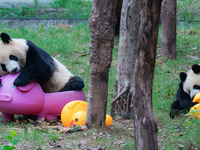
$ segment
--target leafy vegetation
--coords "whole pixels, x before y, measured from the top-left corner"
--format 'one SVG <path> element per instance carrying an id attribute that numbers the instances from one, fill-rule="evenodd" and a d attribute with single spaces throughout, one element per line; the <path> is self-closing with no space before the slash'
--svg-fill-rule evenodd
<path id="1" fill-rule="evenodd" d="M 179 77 L 179 73 L 183 71 L 186 72 L 192 64 L 199 63 L 200 57 L 200 45 L 199 41 L 200 33 L 200 27 L 198 23 L 188 24 L 190 23 L 182 23 L 177 25 L 177 58 L 171 61 L 161 56 L 161 26 L 159 32 L 156 63 L 154 78 L 153 93 L 153 103 L 154 115 L 157 121 L 158 127 L 158 141 L 159 149 L 171 150 L 172 149 L 200 149 L 200 142 L 199 138 L 200 128 L 200 120 L 190 118 L 189 116 L 184 116 L 173 119 L 169 118 L 169 113 L 170 107 L 174 99 L 177 88 L 180 81 Z M 7 124 L 0 123 L 0 144 L 5 145 L 10 142 L 7 137 L 13 129 L 17 131 L 17 135 L 20 135 L 19 142 L 15 145 L 16 149 L 88 149 L 132 149 L 134 146 L 134 137 L 133 120 L 122 120 L 117 117 L 114 120 L 112 126 L 101 129 L 93 129 L 86 131 L 67 134 L 68 133 L 60 133 L 51 126 L 38 124 L 33 123 L 29 119 L 29 122 L 21 121 L 16 117 L 18 121 Z M 89 57 L 90 31 L 87 24 L 83 23 L 72 27 L 67 25 L 51 26 L 40 26 L 37 28 L 23 26 L 21 27 L 5 27 L 4 25 L 0 25 L 0 32 L 7 32 L 14 38 L 22 38 L 30 40 L 65 64 L 73 73 L 83 77 L 86 85 L 84 89 L 87 97 L 88 91 L 90 66 Z M 107 114 L 110 110 L 110 106 L 115 90 L 114 85 L 116 73 L 119 40 L 117 36 L 115 42 L 112 65 L 110 70 L 108 98 L 108 107 Z M 178 0 L 178 11 L 182 10 L 182 14 L 178 13 L 178 18 L 183 18 L 184 11 L 188 13 L 185 14 L 185 19 L 193 19 L 199 15 L 192 15 L 198 12 L 199 4 L 199 0 L 186 0 L 184 1 Z M 67 5 L 63 5 L 58 0 L 54 7 L 64 7 Z M 190 6 L 197 11 L 192 12 L 185 6 Z M 2 118 L 0 116 L 0 122 L 2 122 Z"/>
<path id="2" fill-rule="evenodd" d="M 10 144 L 5 145 L 1 145 L 0 143 L 0 149 L 5 150 L 12 150 L 16 148 L 15 145 L 19 142 L 20 136 L 17 136 L 17 131 L 13 130 L 11 130 L 11 135 L 7 135 L 6 138 L 9 140 Z"/>

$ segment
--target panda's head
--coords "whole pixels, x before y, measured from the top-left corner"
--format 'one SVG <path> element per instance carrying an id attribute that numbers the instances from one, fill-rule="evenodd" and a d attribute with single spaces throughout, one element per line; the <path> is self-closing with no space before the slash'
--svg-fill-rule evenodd
<path id="1" fill-rule="evenodd" d="M 28 50 L 28 48 L 26 40 L 22 39 L 11 39 L 9 35 L 5 33 L 1 33 L 1 37 L 2 41 L 0 41 L 0 76 L 3 76 L 9 73 L 15 74 L 16 73 L 20 71 L 24 66 L 26 62 L 26 54 Z"/>
<path id="2" fill-rule="evenodd" d="M 182 83 L 183 81 L 183 88 L 184 92 L 185 92 L 190 95 L 191 99 L 192 98 L 199 92 L 200 92 L 200 65 L 196 64 L 194 65 L 193 65 L 191 69 L 187 72 L 187 74 L 182 72 L 181 74 L 180 72 L 180 76 Z"/>

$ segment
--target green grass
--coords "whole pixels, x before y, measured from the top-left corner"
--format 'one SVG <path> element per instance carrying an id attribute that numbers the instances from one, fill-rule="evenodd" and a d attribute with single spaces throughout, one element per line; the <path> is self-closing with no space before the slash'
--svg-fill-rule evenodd
<path id="1" fill-rule="evenodd" d="M 39 7 L 37 3 L 35 3 L 35 5 L 31 7 L 22 6 L 21 8 L 17 8 L 14 6 L 11 8 L 10 9 L 6 8 L 0 8 L 0 18 L 3 19 L 17 19 L 15 18 L 22 19 L 67 19 L 88 19 L 90 12 L 92 4 L 92 2 L 91 1 L 73 0 L 56 0 L 48 6 L 44 8 Z M 34 1 L 37 2 L 37 1 L 38 0 Z"/>
<path id="2" fill-rule="evenodd" d="M 174 97 L 180 81 L 179 76 L 179 72 L 188 70 L 188 67 L 195 63 L 199 63 L 199 59 L 193 59 L 193 56 L 199 57 L 200 42 L 199 44 L 200 26 L 197 24 L 191 25 L 183 24 L 177 27 L 177 50 L 178 54 L 177 59 L 171 61 L 161 56 L 161 33 L 159 32 L 157 55 L 153 91 L 153 101 L 154 115 L 158 124 L 159 149 L 179 149 L 181 146 L 184 150 L 190 147 L 194 149 L 198 149 L 200 145 L 199 135 L 200 131 L 200 120 L 197 120 L 186 117 L 177 118 L 172 120 L 169 117 L 170 104 L 174 101 Z M 94 129 L 88 131 L 69 134 L 61 134 L 57 131 L 48 128 L 44 129 L 38 129 L 30 124 L 22 123 L 18 125 L 14 122 L 9 125 L 0 124 L 0 144 L 6 144 L 7 142 L 6 137 L 9 133 L 11 129 L 16 129 L 21 136 L 20 140 L 16 147 L 19 147 L 24 144 L 31 149 L 46 148 L 52 144 L 58 144 L 62 143 L 64 147 L 69 147 L 77 148 L 80 144 L 84 147 L 96 148 L 99 147 L 109 149 L 131 149 L 134 145 L 134 134 L 133 130 L 128 130 L 129 128 L 133 128 L 132 121 L 129 122 L 116 120 L 112 126 L 107 128 L 98 130 Z M 0 32 L 6 32 L 14 38 L 24 38 L 32 41 L 44 50 L 46 50 L 67 66 L 73 73 L 83 77 L 86 85 L 84 89 L 87 97 L 88 91 L 90 66 L 89 61 L 89 53 L 90 33 L 88 25 L 84 23 L 73 27 L 65 26 L 58 27 L 50 26 L 46 27 L 42 26 L 38 28 L 24 27 L 17 28 L 13 27 L 10 28 L 0 25 Z M 119 39 L 116 37 L 115 46 L 113 53 L 113 60 L 110 72 L 109 84 L 108 111 L 109 114 L 110 106 L 115 90 L 114 85 L 116 73 L 117 61 L 118 43 Z M 101 132 L 104 136 L 99 136 Z M 90 143 L 89 145 L 85 143 Z"/>
<path id="3" fill-rule="evenodd" d="M 198 0 L 177 0 L 177 19 L 180 20 L 189 20 L 198 21 L 196 20 L 200 21 L 200 1 Z"/>
<path id="4" fill-rule="evenodd" d="M 92 5 L 92 2 L 91 1 L 75 0 L 55 0 L 55 2 L 51 4 L 51 7 L 56 8 L 64 8 L 68 11 L 65 14 L 66 17 L 72 19 L 70 18 L 81 19 L 87 19 L 89 16 Z"/>

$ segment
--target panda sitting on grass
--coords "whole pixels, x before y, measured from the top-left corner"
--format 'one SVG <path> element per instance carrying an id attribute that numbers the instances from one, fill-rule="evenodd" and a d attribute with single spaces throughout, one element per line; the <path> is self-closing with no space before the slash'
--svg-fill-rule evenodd
<path id="1" fill-rule="evenodd" d="M 2 41 L 0 41 L 0 75 L 3 76 L 10 73 L 13 74 L 20 72 L 19 76 L 15 80 L 13 84 L 16 86 L 23 86 L 33 81 L 38 82 L 41 86 L 44 92 L 50 93 L 51 92 L 57 92 L 73 90 L 81 90 L 84 86 L 83 80 L 79 77 L 74 75 L 62 64 L 56 59 L 40 48 L 38 47 L 30 41 L 23 39 L 11 39 L 9 35 L 5 33 L 1 33 L 1 37 Z"/>
<path id="2" fill-rule="evenodd" d="M 183 72 L 180 73 L 180 78 L 181 82 L 179 83 L 179 87 L 175 96 L 176 100 L 172 103 L 170 113 L 170 117 L 173 118 L 182 114 L 184 114 L 188 113 L 191 107 L 195 105 L 196 104 L 192 102 L 195 95 L 199 92 L 200 92 L 200 65 L 196 64 L 194 64 L 191 69 L 187 72 L 187 74 Z"/>

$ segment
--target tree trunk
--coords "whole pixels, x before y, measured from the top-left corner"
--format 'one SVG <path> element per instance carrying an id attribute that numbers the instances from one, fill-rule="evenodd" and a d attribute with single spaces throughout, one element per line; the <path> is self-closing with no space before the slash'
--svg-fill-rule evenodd
<path id="1" fill-rule="evenodd" d="M 107 105 L 108 87 L 108 83 L 109 71 L 111 64 L 112 56 L 112 52 L 114 45 L 115 22 L 116 22 L 115 14 L 116 6 L 116 0 L 94 0 L 89 20 L 89 25 L 91 33 L 90 54 L 90 81 L 89 86 L 88 103 L 86 119 L 86 124 L 89 128 L 93 126 L 98 127 L 105 126 L 105 121 Z"/>
<path id="2" fill-rule="evenodd" d="M 121 15 L 120 34 L 119 46 L 118 55 L 118 62 L 116 79 L 115 84 L 116 90 L 115 97 L 111 105 L 111 116 L 114 116 L 116 108 L 117 113 L 124 116 L 124 117 L 132 115 L 131 114 L 131 100 L 134 89 L 133 88 L 134 81 L 133 78 L 134 74 L 133 69 L 135 64 L 136 50 L 138 34 L 139 24 L 139 15 L 140 9 L 139 0 L 131 1 L 133 0 L 127 0 L 123 2 Z"/>
<path id="3" fill-rule="evenodd" d="M 162 43 L 161 41 L 162 49 L 162 55 L 165 57 L 167 57 L 172 60 L 173 59 L 175 59 L 177 55 L 176 48 L 176 0 L 163 0 L 162 5 L 161 13 L 162 15 Z"/>
<path id="4" fill-rule="evenodd" d="M 157 125 L 154 118 L 153 114 L 152 101 L 152 90 L 154 73 L 156 53 L 157 40 L 159 20 L 161 3 L 161 0 L 141 0 L 140 7 L 141 5 L 141 10 L 139 14 L 140 18 L 140 23 L 139 27 L 138 40 L 136 54 L 135 66 L 134 73 L 135 71 L 134 80 L 134 88 L 135 90 L 133 94 L 133 107 L 132 109 L 134 113 L 135 138 L 136 150 L 153 150 L 158 149 L 157 144 Z"/>

